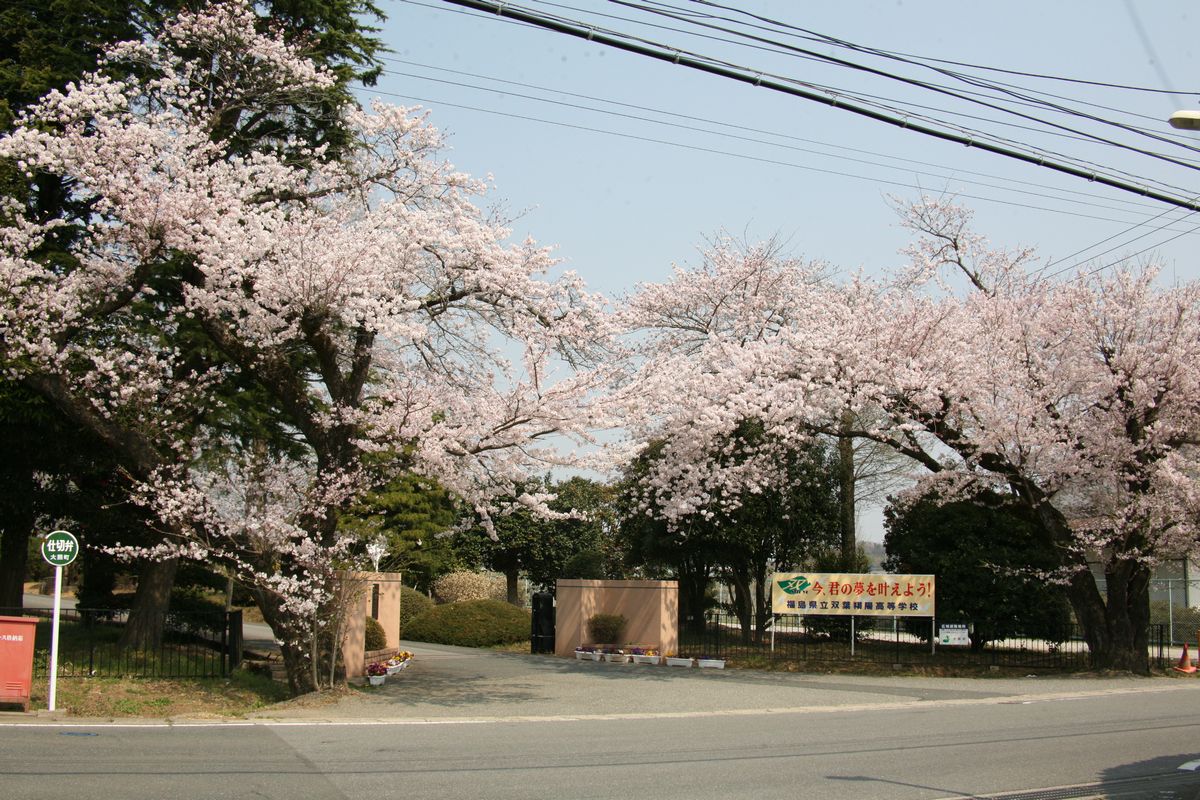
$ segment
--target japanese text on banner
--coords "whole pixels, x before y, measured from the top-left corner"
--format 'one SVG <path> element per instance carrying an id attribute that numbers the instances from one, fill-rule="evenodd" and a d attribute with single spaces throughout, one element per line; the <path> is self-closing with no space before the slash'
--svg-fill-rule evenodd
<path id="1" fill-rule="evenodd" d="M 909 616 L 932 617 L 935 612 L 935 577 L 931 575 L 830 573 L 775 573 L 772 578 L 772 605 L 774 614 L 827 614 L 869 616 Z"/>

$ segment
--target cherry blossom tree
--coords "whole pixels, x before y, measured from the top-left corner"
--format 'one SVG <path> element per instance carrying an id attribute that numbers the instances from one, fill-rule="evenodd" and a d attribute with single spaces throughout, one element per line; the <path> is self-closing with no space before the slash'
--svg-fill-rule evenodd
<path id="1" fill-rule="evenodd" d="M 292 687 L 297 693 L 317 687 L 314 625 L 332 596 L 332 570 L 351 548 L 337 528 L 338 511 L 363 491 L 405 468 L 434 479 L 484 516 L 527 475 L 568 458 L 541 441 L 552 435 L 586 442 L 601 413 L 591 400 L 606 378 L 600 370 L 572 369 L 594 355 L 608 330 L 600 305 L 571 273 L 549 280 L 554 259 L 533 241 L 509 244 L 509 229 L 474 203 L 488 188 L 437 157 L 443 138 L 418 111 L 381 105 L 338 109 L 352 144 L 336 155 L 301 141 L 268 142 L 249 152 L 232 150 L 220 132 L 232 117 L 259 120 L 285 114 L 297 95 L 330 87 L 334 77 L 278 38 L 257 34 L 249 7 L 236 2 L 179 15 L 156 40 L 118 45 L 108 52 L 109 63 L 138 62 L 137 78 L 115 79 L 102 70 L 33 106 L 0 142 L 0 154 L 26 171 L 68 175 L 73 193 L 93 211 L 65 258 L 43 259 L 43 244 L 68 221 L 28 217 L 13 203 L 0 212 L 0 367 L 120 453 L 144 503 L 156 511 L 166 534 L 149 555 L 203 559 L 225 565 L 256 590 L 264 615 L 280 637 Z M 213 390 L 235 380 L 260 392 L 296 442 L 298 453 L 263 464 L 233 457 L 220 464 L 201 457 L 222 445 L 222 393 Z M 209 353 L 201 358 L 180 337 L 199 333 Z M 543 511 L 546 497 L 520 495 L 520 503 Z"/>
<path id="2" fill-rule="evenodd" d="M 812 281 L 809 273 L 777 260 L 746 258 L 714 270 L 678 274 L 670 284 L 645 287 L 633 301 L 634 322 L 650 330 L 648 355 L 633 412 L 675 446 L 658 461 L 654 481 L 665 517 L 678 520 L 730 494 L 724 486 L 752 488 L 768 478 L 773 454 L 767 449 L 731 468 L 703 456 L 705 448 L 729 435 L 739 418 L 756 417 L 777 440 L 822 433 L 884 442 L 927 470 L 907 497 L 970 498 L 990 489 L 1011 497 L 1038 520 L 1037 533 L 1059 554 L 1060 566 L 1041 577 L 1064 582 L 1097 666 L 1147 672 L 1148 584 L 1156 561 L 1196 551 L 1196 439 L 1200 424 L 1200 285 L 1159 288 L 1154 269 L 1131 269 L 1051 281 L 1033 269 L 1033 252 L 995 250 L 969 229 L 969 213 L 938 201 L 923 201 L 905 210 L 905 223 L 917 233 L 907 266 L 886 282 L 853 280 L 839 286 Z M 870 423 L 847 430 L 847 411 Z M 1105 577 L 1102 593 L 1089 566 Z M 675 407 L 663 405 L 666 397 L 681 398 Z"/>

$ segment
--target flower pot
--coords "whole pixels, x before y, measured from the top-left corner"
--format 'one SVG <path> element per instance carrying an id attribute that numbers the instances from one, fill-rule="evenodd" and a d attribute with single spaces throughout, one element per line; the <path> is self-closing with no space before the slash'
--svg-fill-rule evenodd
<path id="1" fill-rule="evenodd" d="M 634 663 L 643 664 L 659 664 L 661 659 L 660 656 L 654 655 L 636 655 L 635 653 L 632 657 Z"/>
<path id="2" fill-rule="evenodd" d="M 395 665 L 391 665 L 387 667 L 387 674 L 392 675 L 397 674 L 406 668 L 409 662 L 406 660 Z"/>
<path id="3" fill-rule="evenodd" d="M 693 658 L 673 657 L 667 657 L 666 662 L 668 666 L 688 667 L 689 668 L 693 666 Z"/>
<path id="4" fill-rule="evenodd" d="M 605 653 L 605 660 L 611 663 L 628 663 L 630 658 L 627 654 L 621 653 Z"/>
<path id="5" fill-rule="evenodd" d="M 368 680 L 371 686 L 381 686 L 385 683 L 386 675 L 368 675 Z"/>
<path id="6" fill-rule="evenodd" d="M 707 668 L 724 669 L 725 665 L 725 659 L 707 658 L 709 659 L 702 658 L 697 660 L 698 667 L 703 668 Z"/>
<path id="7" fill-rule="evenodd" d="M 593 661 L 601 661 L 603 658 L 603 654 L 599 652 L 593 652 L 588 654 Z"/>
<path id="8" fill-rule="evenodd" d="M 575 650 L 574 653 L 576 660 L 591 660 L 591 653 L 585 651 Z"/>

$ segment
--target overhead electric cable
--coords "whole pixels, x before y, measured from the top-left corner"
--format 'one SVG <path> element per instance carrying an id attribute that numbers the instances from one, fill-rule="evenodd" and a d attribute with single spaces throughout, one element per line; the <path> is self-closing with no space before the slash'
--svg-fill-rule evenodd
<path id="1" fill-rule="evenodd" d="M 1043 271 L 1053 265 L 1071 259 L 1080 254 L 1140 228 L 1167 214 L 1176 213 L 1179 209 L 1168 209 L 1146 222 L 1132 226 L 1097 243 L 1050 263 L 1043 267 Z M 1088 260 L 1094 260 L 1156 233 L 1166 230 L 1177 231 L 1170 227 L 1184 219 L 1171 219 L 1152 229 L 1133 238 L 1088 257 Z M 1178 231 L 1176 236 L 1171 237 L 1151 247 L 1126 256 L 1109 266 L 1136 256 L 1188 234 L 1200 230 L 1200 225 L 1187 230 Z M 1072 265 L 1058 270 L 1044 277 L 1050 279 L 1079 268 L 1084 262 L 1077 262 Z M 1095 274 L 1097 270 L 1088 274 Z"/>
<path id="2" fill-rule="evenodd" d="M 547 92 L 683 120 L 708 124 L 739 131 L 864 155 L 881 156 L 877 152 L 728 122 L 629 103 L 608 98 L 574 92 L 559 88 L 511 80 L 391 57 L 383 56 L 384 61 L 536 91 Z M 973 170 L 955 169 L 953 173 L 975 176 L 1043 189 L 1059 191 L 1089 197 L 1094 195 L 1078 190 L 1062 189 L 1035 182 Z M 480 90 L 508 94 L 547 103 L 572 106 L 561 101 L 515 93 L 473 84 L 456 84 Z M 776 146 L 788 146 L 774 142 L 685 126 L 676 127 Z M 924 167 L 943 168 L 942 164 L 891 155 L 890 159 Z M 441 82 L 445 81 L 412 73 L 384 69 L 383 74 Z M 616 114 L 620 116 L 661 124 L 661 121 L 633 115 Z M 1142 207 L 1148 206 L 1135 200 L 1120 199 L 1119 202 Z M 614 114 L 608 110 L 579 106 L 598 113 Z M 809 153 L 805 148 L 791 148 Z"/>
<path id="3" fill-rule="evenodd" d="M 715 24 L 684 19 L 662 8 L 656 9 L 650 6 L 628 0 L 608 0 L 613 3 L 673 19 L 739 36 L 764 44 L 768 44 L 792 51 L 836 65 L 952 97 L 1002 113 L 1009 114 L 1061 130 L 1071 131 L 1100 143 L 1123 149 L 1190 169 L 1200 169 L 1200 167 L 1161 153 L 1140 148 L 1119 141 L 1066 126 L 990 102 L 966 96 L 961 93 L 943 86 L 918 79 L 900 75 L 838 57 L 768 39 L 749 33 L 734 31 Z M 1199 152 L 1199 148 L 1150 132 L 1137 129 L 1115 121 L 1056 107 L 1054 110 L 1083 117 L 1091 121 L 1142 135 L 1148 138 Z"/>
<path id="4" fill-rule="evenodd" d="M 1191 194 L 1186 190 L 1157 179 L 1149 179 L 1062 153 L 1014 141 L 995 134 L 983 132 L 928 115 L 913 113 L 910 108 L 921 107 L 911 103 L 907 109 L 869 100 L 870 96 L 804 81 L 785 76 L 775 75 L 695 53 L 689 53 L 676 48 L 629 34 L 595 27 L 588 23 L 556 15 L 542 15 L 548 19 L 574 26 L 584 26 L 595 34 L 607 34 L 653 47 L 665 48 L 671 52 L 688 55 L 708 63 L 757 75 L 761 83 L 772 77 L 807 89 L 857 100 L 860 104 L 908 119 L 916 119 L 957 131 L 966 139 L 974 142 L 977 147 L 986 139 L 1002 147 L 1007 146 L 1037 158 L 1074 165 L 1089 175 L 1122 175 L 1135 181 L 1140 180 L 1183 195 Z M 592 12 L 548 0 L 529 0 L 547 6 L 592 14 L 596 16 L 633 22 L 627 18 L 603 13 Z M 671 31 L 696 37 L 729 43 L 730 40 L 653 23 L 635 22 L 643 26 Z M 941 113 L 977 119 L 983 119 L 951 111 L 936 110 Z M 768 48 L 738 43 L 742 46 L 777 52 Z M 1068 134 L 1035 130 L 1045 134 L 1063 136 Z M 1012 124 L 988 119 L 991 124 L 1007 125 Z M 1079 132 L 1082 137 L 1096 138 L 1083 132 Z M 822 58 L 814 57 L 809 60 L 824 62 Z M 809 59 L 808 56 L 791 54 L 795 57 Z M 520 6 L 504 6 L 529 11 Z M 1153 155 L 1148 151 L 1137 151 L 1147 155 Z M 506 22 L 514 21 L 500 16 Z M 1200 169 L 1199 161 L 1194 168 Z"/>
<path id="5" fill-rule="evenodd" d="M 1133 209 L 1122 209 L 1105 203 L 1060 196 L 1064 193 L 1093 198 L 1088 193 L 968 170 L 952 170 L 952 174 L 939 173 L 917 170 L 865 158 L 832 154 L 824 151 L 733 133 L 718 131 L 657 119 L 491 87 L 394 70 L 384 70 L 384 74 L 421 80 L 447 85 L 506 95 L 523 99 L 669 127 L 804 153 L 838 158 L 845 161 L 894 170 L 911 171 L 944 180 L 952 180 L 1003 191 L 1022 192 L 1034 197 L 1059 200 L 1104 209 L 1132 213 Z M 877 153 L 741 126 L 727 126 L 743 130 L 837 150 L 844 150 L 880 157 Z M 666 112 L 570 92 L 561 93 L 606 103 L 722 126 L 727 125 L 718 121 Z M 401 63 L 412 63 L 418 66 L 541 91 L 555 92 L 559 90 L 452 70 L 422 65 L 397 59 L 385 59 Z M 1060 193 L 1049 194 L 961 177 L 962 173 Z M 894 160 L 929 168 L 944 169 L 941 165 L 893 156 Z M 1128 205 L 1145 206 L 1132 200 L 1119 200 Z M 485 113 L 492 113 L 487 109 L 474 108 Z"/>
<path id="6" fill-rule="evenodd" d="M 868 48 L 873 52 L 929 62 L 1031 78 L 1145 93 L 1177 95 L 1182 92 L 1177 90 L 1143 87 L 1024 71 L 951 60 L 877 48 Z M 776 20 L 741 9 L 706 0 L 686 0 L 692 3 L 716 8 L 748 16 L 775 26 L 805 32 L 822 40 L 847 46 L 853 44 L 799 26 Z M 1188 90 L 1181 93 L 1190 95 L 1200 95 L 1200 90 Z"/>
<path id="7" fill-rule="evenodd" d="M 1161 124 L 1160 118 L 1123 109 L 1033 89 L 1019 85 L 989 80 L 956 71 L 931 66 L 931 63 L 948 63 L 983 70 L 990 70 L 1048 78 L 1056 77 L 951 62 L 863 45 L 731 7 L 702 0 L 689 0 L 758 20 L 769 20 L 774 27 L 741 22 L 718 15 L 689 12 L 669 3 L 652 0 L 642 0 L 647 4 L 672 10 L 684 15 L 714 19 L 809 41 L 828 44 L 862 54 L 899 61 L 908 65 L 932 70 L 942 75 L 988 91 L 984 92 L 961 91 L 967 95 L 976 95 L 1019 105 L 1045 109 L 1072 116 L 1077 116 L 1105 125 L 1112 125 L 1165 143 L 1196 150 L 1190 136 L 1119 122 L 1108 116 L 1099 117 L 1040 99 L 1036 95 L 1114 113 L 1148 120 Z M 1063 78 L 1061 80 L 1122 89 L 1135 89 L 1146 92 L 1174 93 L 1166 90 L 1155 90 Z M 641 7 L 626 0 L 608 0 L 622 6 Z M 565 7 L 545 0 L 529 0 L 538 4 Z M 1011 98 L 997 97 L 997 93 Z"/>
<path id="8" fill-rule="evenodd" d="M 877 49 L 861 46 L 832 37 L 820 34 L 809 36 L 786 33 L 795 38 L 824 42 L 865 54 L 888 58 L 895 58 L 911 65 L 934 70 L 949 77 L 983 89 L 989 89 L 991 93 L 952 89 L 942 84 L 929 84 L 925 82 L 918 82 L 924 88 L 941 90 L 965 102 L 980 102 L 971 100 L 971 95 L 1013 104 L 1048 110 L 1074 117 L 1082 117 L 1101 124 L 1115 126 L 1169 144 L 1200 152 L 1200 148 L 1192 147 L 1190 138 L 1119 122 L 1106 117 L 1098 117 L 1029 96 L 1023 88 L 992 82 L 986 82 L 972 76 L 963 75 L 948 70 L 936 69 L 918 61 L 899 58 Z M 721 28 L 717 29 L 762 42 L 773 42 L 771 46 L 756 44 L 696 32 L 680 28 L 637 20 L 546 0 L 527 0 L 537 5 L 569 10 L 607 19 L 614 19 L 656 29 L 665 30 L 703 39 L 736 45 L 770 53 L 781 54 L 821 63 L 832 63 L 829 56 L 795 48 L 786 44 L 756 37 L 749 37 L 741 32 Z M 1074 131 L 1077 136 L 1117 147 L 1132 147 L 1118 142 L 1114 142 L 1063 125 L 1066 131 Z M 1082 101 L 1072 101 L 1101 109 L 1157 121 L 1157 117 L 1151 117 Z M 662 13 L 639 4 L 618 0 L 608 0 L 612 3 L 657 14 Z M 911 80 L 880 70 L 878 76 L 899 80 Z M 684 13 L 678 7 L 659 2 L 650 4 Z M 1010 110 L 989 104 L 983 104 L 1004 113 L 1017 113 Z M 1146 155 L 1170 157 L 1153 151 L 1137 151 Z M 694 24 L 702 24 L 667 14 L 673 19 Z M 861 97 L 866 96 L 846 90 L 845 94 Z M 1029 118 L 1047 125 L 1055 124 L 1036 118 Z M 996 97 L 996 91 L 1013 98 Z M 992 124 L 1009 124 L 990 118 Z M 714 17 L 737 24 L 746 24 L 734 22 L 724 17 Z M 1057 99 L 1072 100 L 1054 95 L 1046 95 Z M 811 87 L 816 86 L 811 83 L 802 83 Z M 944 112 L 955 114 L 959 112 Z"/>
<path id="9" fill-rule="evenodd" d="M 671 52 L 601 33 L 583 23 L 563 21 L 507 5 L 486 0 L 442 0 L 447 3 L 501 17 L 505 17 L 559 33 L 594 42 L 658 60 L 745 83 L 836 108 L 897 127 L 947 141 L 953 142 L 1101 184 L 1194 211 L 1200 210 L 1200 206 L 1195 202 L 1061 163 L 1049 160 L 959 134 L 937 129 L 847 102 L 837 97 L 829 97 L 754 74 L 749 74 L 678 51 Z"/>
<path id="10" fill-rule="evenodd" d="M 429 104 L 478 112 L 514 119 L 655 144 L 714 155 L 719 155 L 774 166 L 791 168 L 920 191 L 925 191 L 926 187 L 913 183 L 909 183 L 780 160 L 623 132 L 600 129 L 589 126 L 553 120 L 406 94 L 372 89 L 373 93 Z M 955 192 L 956 197 L 1100 221 L 1125 224 L 1129 221 L 1064 209 L 1018 202 L 984 195 Z M 1082 202 L 1065 198 L 1049 198 L 1062 201 L 1090 205 Z M 1037 195 L 1023 190 L 1024 194 Z"/>
<path id="11" fill-rule="evenodd" d="M 1190 230 L 1177 233 L 1177 234 L 1134 253 L 1124 256 L 1117 260 L 1093 269 L 1086 273 L 1087 276 L 1095 275 L 1100 272 L 1123 263 L 1131 259 L 1149 252 L 1189 234 L 1193 233 L 1200 232 L 1200 224 Z"/>

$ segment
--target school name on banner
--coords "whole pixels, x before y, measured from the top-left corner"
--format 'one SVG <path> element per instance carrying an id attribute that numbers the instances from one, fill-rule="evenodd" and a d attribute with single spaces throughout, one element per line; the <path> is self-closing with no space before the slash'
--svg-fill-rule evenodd
<path id="1" fill-rule="evenodd" d="M 935 577 L 931 575 L 814 573 L 775 573 L 772 578 L 772 605 L 774 614 L 815 614 L 873 616 L 908 616 L 931 617 L 935 615 Z"/>

